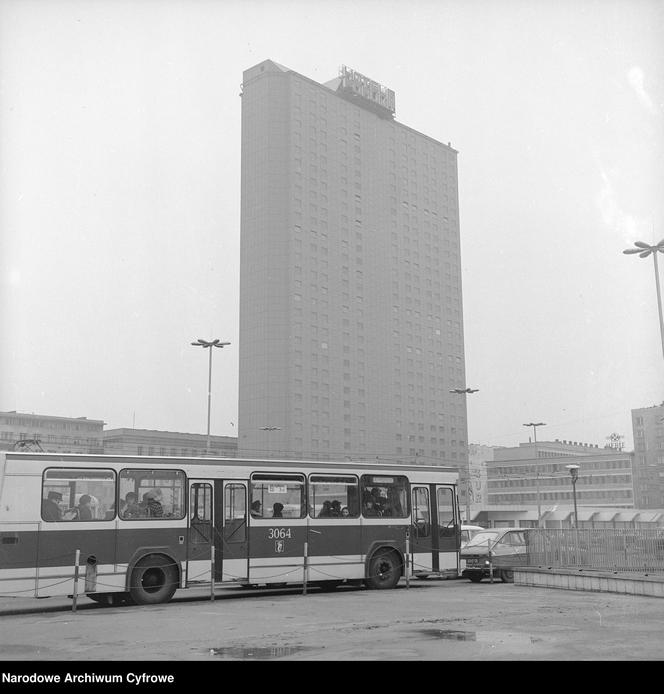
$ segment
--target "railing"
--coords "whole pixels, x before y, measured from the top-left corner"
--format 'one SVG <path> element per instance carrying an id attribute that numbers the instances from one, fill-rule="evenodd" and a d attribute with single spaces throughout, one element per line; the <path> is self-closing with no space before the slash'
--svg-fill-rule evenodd
<path id="1" fill-rule="evenodd" d="M 527 565 L 531 566 L 584 568 L 602 570 L 645 572 L 664 572 L 664 530 L 660 529 L 572 529 L 532 529 L 527 532 Z"/>

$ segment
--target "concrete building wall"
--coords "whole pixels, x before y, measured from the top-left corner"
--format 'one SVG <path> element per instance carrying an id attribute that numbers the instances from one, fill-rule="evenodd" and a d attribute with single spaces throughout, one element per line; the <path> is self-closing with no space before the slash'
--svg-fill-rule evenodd
<path id="1" fill-rule="evenodd" d="M 375 458 L 466 466 L 467 458 L 466 399 L 448 391 L 465 384 L 456 150 L 340 95 L 333 86 L 322 85 L 267 60 L 244 73 L 242 116 L 242 213 L 239 441 L 240 454 L 269 454 L 313 458 Z"/>
<path id="2" fill-rule="evenodd" d="M 632 410 L 632 421 L 634 445 L 634 462 L 635 494 L 637 503 L 644 508 L 664 508 L 664 403 L 650 407 L 642 408 Z"/>

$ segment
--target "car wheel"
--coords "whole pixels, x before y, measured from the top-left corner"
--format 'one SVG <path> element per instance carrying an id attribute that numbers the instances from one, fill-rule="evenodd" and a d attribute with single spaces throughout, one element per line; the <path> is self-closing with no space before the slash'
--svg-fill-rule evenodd
<path id="1" fill-rule="evenodd" d="M 369 565 L 369 574 L 366 580 L 367 587 L 374 589 L 390 589 L 396 587 L 401 575 L 401 562 L 397 554 L 391 550 L 378 550 L 373 556 Z"/>
<path id="2" fill-rule="evenodd" d="M 178 576 L 175 563 L 161 556 L 152 555 L 140 560 L 132 571 L 130 583 L 130 595 L 135 604 L 156 604 L 170 601 L 178 586 Z"/>

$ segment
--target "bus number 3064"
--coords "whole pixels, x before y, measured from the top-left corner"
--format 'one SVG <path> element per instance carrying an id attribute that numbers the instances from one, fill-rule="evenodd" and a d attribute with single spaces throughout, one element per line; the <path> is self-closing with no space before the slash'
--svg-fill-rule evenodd
<path id="1" fill-rule="evenodd" d="M 281 528 L 270 528 L 268 531 L 268 539 L 280 539 L 291 538 L 291 529 Z"/>

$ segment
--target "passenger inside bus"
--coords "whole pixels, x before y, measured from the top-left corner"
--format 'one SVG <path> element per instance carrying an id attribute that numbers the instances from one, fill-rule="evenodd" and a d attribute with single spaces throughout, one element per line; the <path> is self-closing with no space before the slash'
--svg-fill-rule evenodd
<path id="1" fill-rule="evenodd" d="M 284 508 L 283 504 L 279 503 L 280 502 L 275 502 L 273 505 L 273 518 L 281 518 L 283 517 L 282 513 Z"/>
<path id="2" fill-rule="evenodd" d="M 80 497 L 78 506 L 76 508 L 77 514 L 75 518 L 80 521 L 87 521 L 93 519 L 93 515 L 91 507 L 91 503 L 92 499 L 91 496 L 87 494 L 84 494 Z"/>
<path id="3" fill-rule="evenodd" d="M 251 516 L 257 518 L 258 518 L 262 517 L 261 506 L 261 502 L 258 500 L 256 500 L 252 502 L 251 509 Z"/>
<path id="4" fill-rule="evenodd" d="M 319 512 L 318 517 L 332 517 L 332 508 L 330 500 L 324 500 L 320 513 Z"/>
<path id="5" fill-rule="evenodd" d="M 59 521 L 62 519 L 62 515 L 59 503 L 62 499 L 62 493 L 55 491 L 49 491 L 47 498 L 42 501 L 42 518 L 47 521 Z"/>
<path id="6" fill-rule="evenodd" d="M 331 503 L 331 516 L 336 517 L 342 516 L 341 515 L 341 505 L 340 501 L 335 499 Z"/>
<path id="7" fill-rule="evenodd" d="M 140 510 L 137 501 L 137 494 L 133 492 L 128 492 L 125 496 L 125 506 L 124 510 L 121 506 L 120 513 L 121 517 L 126 518 L 134 518 L 140 515 Z"/>
<path id="8" fill-rule="evenodd" d="M 350 513 L 348 508 L 344 506 L 341 510 L 341 517 L 347 517 L 351 514 Z"/>
<path id="9" fill-rule="evenodd" d="M 160 501 L 161 491 L 158 487 L 149 491 L 144 495 L 143 499 L 145 503 L 145 507 L 146 515 L 150 517 L 163 517 L 164 514 L 162 505 Z"/>

